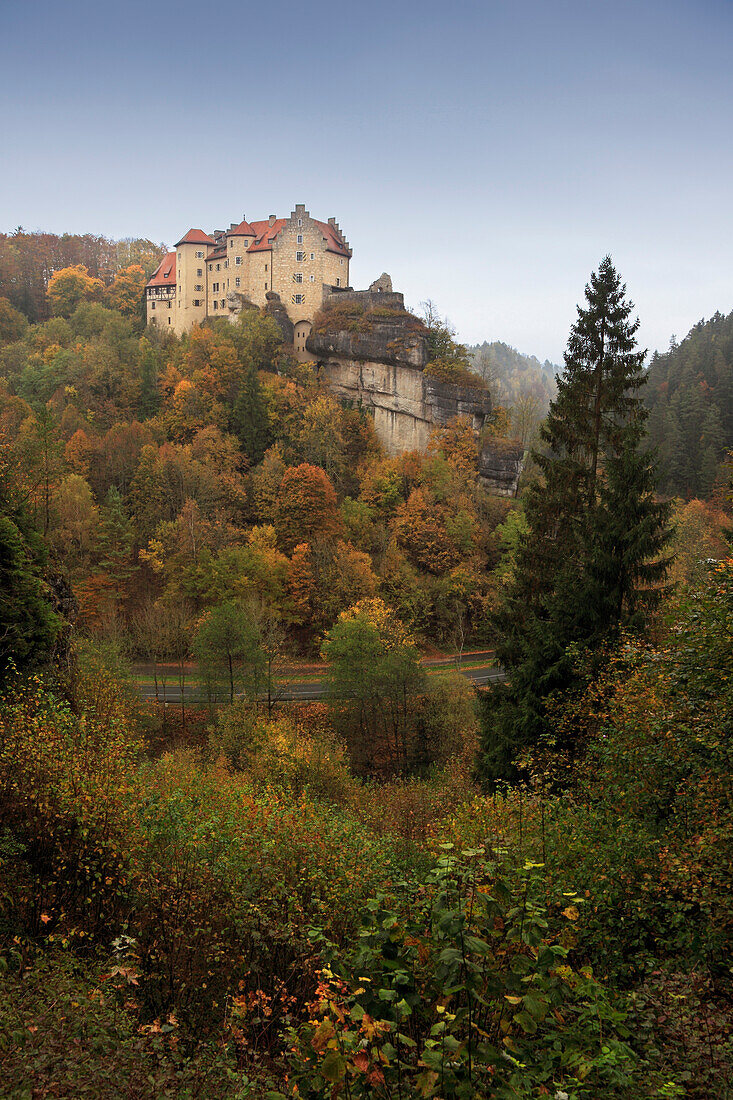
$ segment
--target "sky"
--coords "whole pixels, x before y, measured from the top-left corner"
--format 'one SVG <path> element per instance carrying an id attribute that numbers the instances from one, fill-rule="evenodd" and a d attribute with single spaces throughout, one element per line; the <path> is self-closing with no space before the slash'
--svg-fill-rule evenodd
<path id="1" fill-rule="evenodd" d="M 466 343 L 500 339 L 530 354 L 559 363 L 587 279 L 604 255 L 610 252 L 641 318 L 641 346 L 662 350 L 704 316 L 733 310 L 733 0 L 447 0 L 270 1 L 266 4 L 136 0 L 0 0 L 0 149 L 0 228 L 144 237 L 172 244 L 191 226 L 211 231 L 241 220 L 288 215 L 301 201 L 315 218 L 335 216 L 353 249 L 351 284 L 362 288 L 386 270 L 411 308 L 430 298 Z"/>

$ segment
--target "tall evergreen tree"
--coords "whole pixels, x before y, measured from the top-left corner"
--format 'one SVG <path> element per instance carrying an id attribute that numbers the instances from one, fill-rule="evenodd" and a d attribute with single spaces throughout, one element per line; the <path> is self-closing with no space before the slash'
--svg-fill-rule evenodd
<path id="1" fill-rule="evenodd" d="M 250 465 L 254 466 L 260 463 L 272 440 L 266 405 L 263 397 L 256 367 L 252 364 L 246 374 L 244 386 L 238 396 L 233 408 L 230 427 L 237 436 L 243 449 L 250 461 Z"/>
<path id="2" fill-rule="evenodd" d="M 520 544 L 514 581 L 494 624 L 502 640 L 496 651 L 509 672 L 509 684 L 491 695 L 484 718 L 485 771 L 489 778 L 513 774 L 511 759 L 523 745 L 536 741 L 548 732 L 548 700 L 575 684 L 578 651 L 593 655 L 624 626 L 642 628 L 646 610 L 659 599 L 667 564 L 662 555 L 668 536 L 668 506 L 654 499 L 656 483 L 654 456 L 644 448 L 646 412 L 638 392 L 644 381 L 642 366 L 645 353 L 635 346 L 639 321 L 630 319 L 633 307 L 609 256 L 605 258 L 585 289 L 586 307 L 580 307 L 569 338 L 564 367 L 534 458 L 544 477 L 526 495 L 527 532 Z"/>

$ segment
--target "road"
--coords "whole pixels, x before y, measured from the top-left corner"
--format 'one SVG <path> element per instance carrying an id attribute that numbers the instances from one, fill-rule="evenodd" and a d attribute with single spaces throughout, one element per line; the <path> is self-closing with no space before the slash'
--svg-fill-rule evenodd
<path id="1" fill-rule="evenodd" d="M 178 679 L 178 670 L 173 666 L 158 667 L 158 686 L 156 695 L 153 665 L 137 665 L 134 669 L 140 695 L 144 700 L 181 704 L 182 695 L 187 704 L 194 705 L 208 702 L 205 690 L 197 681 L 197 669 L 187 668 L 187 681 L 182 694 Z M 477 651 L 463 654 L 460 666 L 455 657 L 425 659 L 421 662 L 431 676 L 442 670 L 455 670 L 477 686 L 484 686 L 505 679 L 504 669 L 494 663 L 492 651 Z M 322 699 L 326 693 L 322 680 L 327 667 L 321 664 L 286 667 L 278 672 L 277 701 L 305 701 Z"/>

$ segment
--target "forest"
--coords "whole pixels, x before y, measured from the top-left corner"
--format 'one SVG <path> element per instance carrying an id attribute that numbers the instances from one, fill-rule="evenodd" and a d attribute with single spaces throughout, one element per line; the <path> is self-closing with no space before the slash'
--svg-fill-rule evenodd
<path id="1" fill-rule="evenodd" d="M 733 1096 L 733 808 L 731 774 L 733 695 L 733 440 L 729 420 L 730 318 L 715 317 L 645 369 L 633 307 L 608 256 L 590 277 L 558 376 L 501 344 L 477 349 L 496 405 L 487 434 L 524 442 L 529 452 L 517 499 L 491 496 L 476 480 L 481 440 L 462 417 L 434 431 L 426 453 L 384 454 L 366 410 L 338 402 L 310 363 L 298 362 L 270 318 L 254 310 L 174 336 L 146 327 L 140 301 L 156 245 L 65 237 L 39 241 L 20 232 L 0 241 L 0 786 L 0 1078 L 8 1098 L 443 1098 L 719 1098 Z M 425 320 L 441 371 L 463 377 L 470 355 L 435 313 Z M 142 699 L 141 680 L 166 677 L 200 685 L 200 697 L 181 706 Z M 505 678 L 478 690 L 460 672 L 474 650 L 493 653 Z M 671 408 L 691 437 L 685 481 L 665 449 Z M 318 666 L 323 698 L 286 702 L 281 682 Z M 705 425 L 714 406 L 720 415 L 713 460 Z M 442 654 L 456 667 L 430 668 L 424 659 Z M 702 419 L 686 405 L 707 392 Z"/>
<path id="2" fill-rule="evenodd" d="M 708 321 L 702 320 L 695 325 L 680 344 L 673 338 L 668 353 L 654 354 L 649 365 L 646 399 L 650 411 L 648 440 L 659 450 L 662 472 L 661 489 L 669 494 L 686 498 L 697 496 L 707 498 L 714 494 L 724 470 L 733 433 L 733 312 L 725 316 L 717 311 Z"/>

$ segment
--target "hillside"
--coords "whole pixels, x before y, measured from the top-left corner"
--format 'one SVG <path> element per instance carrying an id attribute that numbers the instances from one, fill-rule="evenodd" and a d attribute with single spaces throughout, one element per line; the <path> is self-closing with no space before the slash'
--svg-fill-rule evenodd
<path id="1" fill-rule="evenodd" d="M 650 410 L 649 433 L 651 443 L 659 448 L 662 476 L 661 488 L 668 493 L 688 498 L 709 496 L 713 490 L 725 452 L 733 446 L 733 311 L 727 317 L 718 312 L 708 320 L 698 322 L 679 345 L 674 339 L 668 352 L 654 355 L 648 370 L 645 400 Z"/>
<path id="2" fill-rule="evenodd" d="M 46 319 L 52 314 L 46 294 L 49 279 L 54 271 L 78 264 L 84 265 L 90 275 L 108 285 L 121 270 L 132 265 L 140 265 L 148 279 L 158 265 L 165 248 L 145 239 L 132 239 L 116 240 L 93 234 L 56 234 L 44 232 L 27 232 L 20 226 L 13 234 L 0 234 L 0 298 L 7 298 L 13 307 L 19 310 L 32 322 Z"/>
<path id="3" fill-rule="evenodd" d="M 519 397 L 534 395 L 540 400 L 543 413 L 556 393 L 555 376 L 560 368 L 548 360 L 542 363 L 534 356 L 525 355 L 502 341 L 484 342 L 479 345 L 470 346 L 468 350 L 474 368 L 488 385 L 494 399 L 497 403 L 508 407 L 514 405 Z"/>
<path id="4" fill-rule="evenodd" d="M 609 620 L 618 579 L 660 577 L 652 560 L 668 506 L 646 500 L 648 459 L 606 467 L 593 511 L 567 485 L 564 447 L 548 448 L 544 485 L 501 500 L 485 491 L 472 422 L 462 415 L 433 430 L 426 450 L 386 455 L 365 405 L 339 402 L 320 371 L 295 361 L 271 315 L 252 309 L 175 336 L 143 324 L 139 264 L 102 280 L 75 265 L 48 280 L 49 320 L 33 323 L 0 297 L 0 1081 L 11 1082 L 3 1097 L 216 1100 L 432 1100 L 726 1097 L 733 1077 L 730 737 L 733 708 L 733 560 L 725 560 L 733 500 L 675 502 L 671 589 L 633 591 L 635 632 L 620 634 Z M 547 423 L 591 463 L 585 419 L 586 370 L 569 360 L 564 402 L 554 403 Z M 513 402 L 483 428 L 530 440 L 542 399 L 520 386 Z M 446 326 L 433 318 L 427 360 L 453 381 L 469 365 Z M 479 692 L 467 681 L 477 647 L 493 646 L 510 677 Z M 325 695 L 287 701 L 320 655 Z M 460 669 L 426 667 L 420 644 L 449 647 Z M 643 368 L 633 350 L 621 365 L 633 383 Z M 615 410 L 607 400 L 601 421 L 616 428 Z M 351 318 L 357 336 L 380 324 Z"/>

